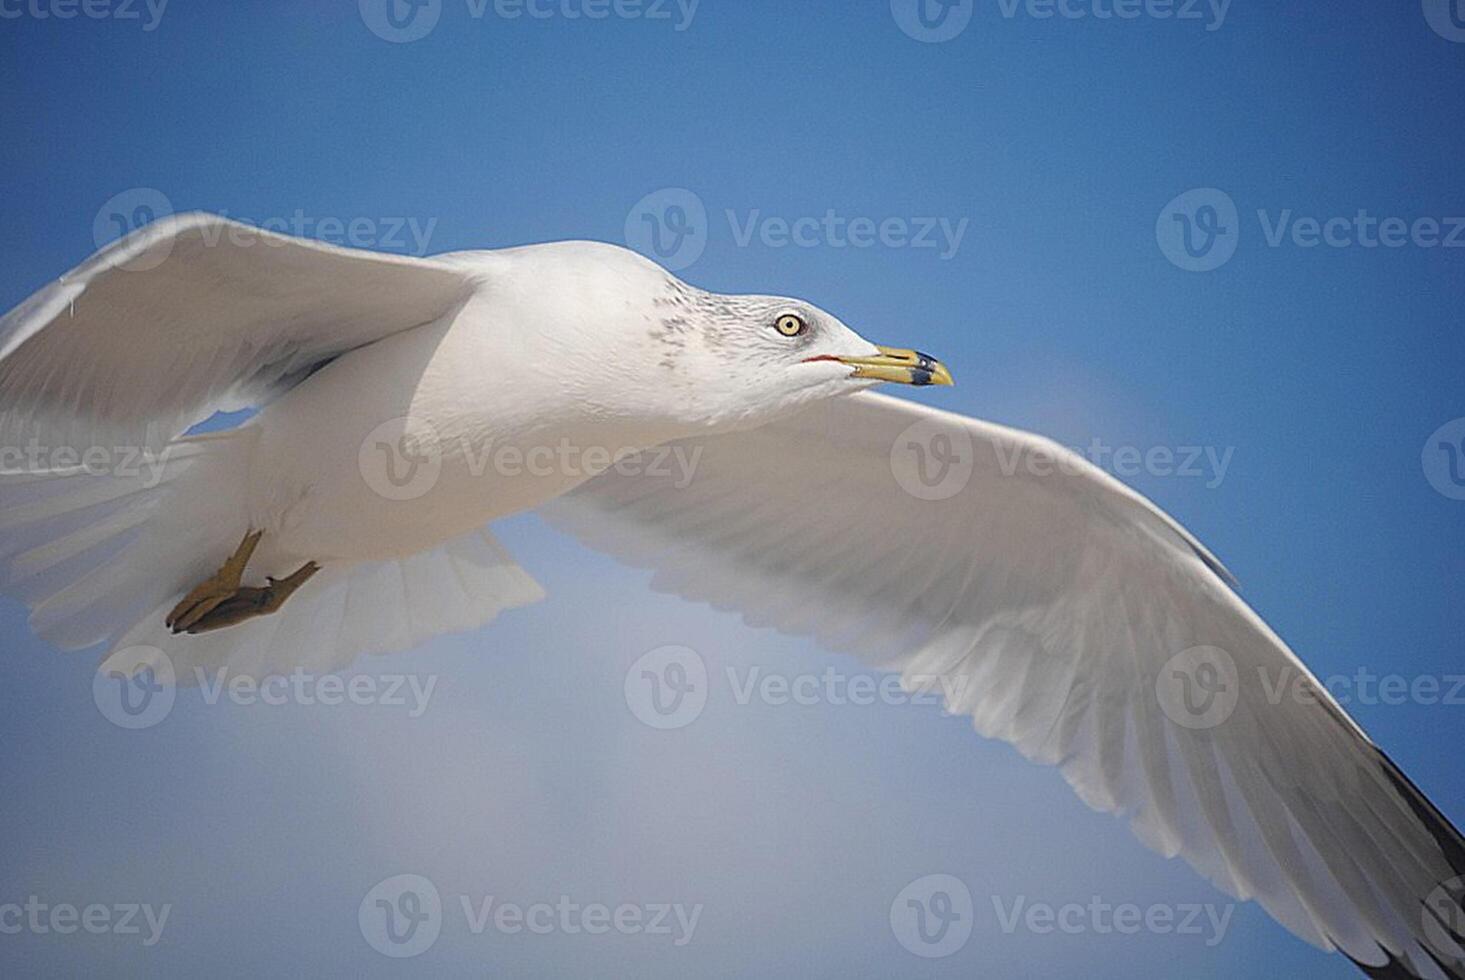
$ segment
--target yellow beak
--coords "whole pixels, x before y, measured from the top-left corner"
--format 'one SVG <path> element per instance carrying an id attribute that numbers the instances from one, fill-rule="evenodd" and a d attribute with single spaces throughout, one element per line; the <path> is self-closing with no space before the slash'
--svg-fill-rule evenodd
<path id="1" fill-rule="evenodd" d="M 920 386 L 933 385 L 952 386 L 954 382 L 949 371 L 942 363 L 928 355 L 914 350 L 878 346 L 879 355 L 869 357 L 835 357 L 836 361 L 856 368 L 853 377 Z"/>

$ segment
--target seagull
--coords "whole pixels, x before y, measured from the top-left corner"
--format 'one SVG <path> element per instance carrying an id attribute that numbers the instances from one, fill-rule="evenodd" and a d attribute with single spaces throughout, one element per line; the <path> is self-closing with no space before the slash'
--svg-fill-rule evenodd
<path id="1" fill-rule="evenodd" d="M 103 670 L 169 666 L 178 682 L 217 666 L 244 673 L 342 670 L 360 655 L 405 650 L 436 634 L 474 629 L 545 594 L 486 529 L 492 520 L 533 509 L 592 547 L 654 572 L 653 587 L 741 613 L 747 623 L 804 635 L 900 674 L 907 688 L 941 692 L 948 710 L 1060 773 L 1090 807 L 1124 816 L 1142 842 L 1166 857 L 1180 856 L 1229 896 L 1255 900 L 1292 933 L 1378 977 L 1465 978 L 1465 840 L 1238 595 L 1235 581 L 1205 546 L 1149 501 L 1070 451 L 1038 436 L 874 393 L 877 384 L 951 385 L 950 371 L 926 353 L 870 343 L 829 313 L 797 298 L 706 293 L 620 246 L 575 241 L 415 258 L 335 247 L 192 212 L 162 218 L 112 243 L 0 319 L 0 590 L 27 604 L 35 633 L 63 650 L 105 645 Z M 233 427 L 198 427 L 217 413 L 255 412 Z"/>

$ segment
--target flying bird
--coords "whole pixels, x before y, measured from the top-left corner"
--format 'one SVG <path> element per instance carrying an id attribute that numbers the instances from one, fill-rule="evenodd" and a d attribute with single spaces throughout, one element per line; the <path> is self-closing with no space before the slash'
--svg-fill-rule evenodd
<path id="1" fill-rule="evenodd" d="M 1257 900 L 1290 931 L 1380 977 L 1465 978 L 1461 901 L 1465 840 L 1238 595 L 1227 571 L 1190 533 L 1136 492 L 1048 439 L 868 391 L 877 384 L 950 385 L 948 369 L 925 353 L 870 343 L 827 312 L 799 299 L 706 293 L 622 247 L 580 241 L 412 258 L 334 247 L 195 213 L 165 217 L 113 243 L 0 319 L 0 511 L 0 589 L 27 604 L 36 633 L 61 649 L 106 645 L 105 669 L 137 670 L 166 658 L 181 682 L 205 667 L 252 673 L 340 670 L 361 654 L 404 650 L 435 634 L 472 629 L 545 594 L 485 527 L 497 518 L 534 508 L 593 547 L 657 572 L 652 585 L 866 658 L 946 697 L 946 707 L 1038 762 L 1055 765 L 1088 805 L 1125 816 L 1146 846 L 1186 861 L 1232 897 Z M 902 479 L 892 460 L 906 442 L 936 450 L 959 484 L 930 494 Z M 258 410 L 232 429 L 194 431 L 216 412 Z M 697 461 L 687 473 L 650 464 L 668 450 Z"/>

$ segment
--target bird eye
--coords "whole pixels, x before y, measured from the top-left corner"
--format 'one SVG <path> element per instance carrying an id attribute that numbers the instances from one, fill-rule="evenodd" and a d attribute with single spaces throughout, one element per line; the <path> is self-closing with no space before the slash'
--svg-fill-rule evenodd
<path id="1" fill-rule="evenodd" d="M 794 314 L 783 314 L 778 319 L 775 326 L 779 333 L 787 337 L 797 336 L 807 331 L 808 327 L 806 322 L 800 317 Z"/>

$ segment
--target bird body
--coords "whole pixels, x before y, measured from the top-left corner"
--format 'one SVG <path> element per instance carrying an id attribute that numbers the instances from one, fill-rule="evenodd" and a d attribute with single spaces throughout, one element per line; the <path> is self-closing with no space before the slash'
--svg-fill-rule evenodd
<path id="1" fill-rule="evenodd" d="M 533 347 L 517 342 L 524 334 L 492 315 L 481 298 L 471 298 L 447 316 L 340 356 L 265 408 L 247 425 L 258 432 L 247 449 L 251 457 L 244 509 L 251 527 L 265 529 L 285 560 L 314 557 L 331 563 L 403 559 L 479 528 L 492 520 L 533 508 L 565 492 L 583 476 L 554 469 L 506 473 L 492 459 L 568 440 L 584 444 L 644 439 L 625 443 L 632 449 L 656 443 L 656 432 L 596 418 L 586 405 L 547 395 L 543 367 L 536 367 Z M 485 363 L 497 366 L 489 377 L 480 369 Z"/>
<path id="2" fill-rule="evenodd" d="M 793 407 L 757 403 L 705 412 L 687 390 L 686 377 L 669 358 L 698 356 L 664 336 L 680 288 L 658 267 L 629 251 L 598 243 L 568 241 L 493 252 L 467 252 L 438 257 L 478 283 L 446 314 L 339 356 L 260 410 L 241 441 L 248 481 L 241 507 L 251 527 L 265 530 L 272 567 L 307 557 L 325 563 L 391 560 L 409 557 L 482 527 L 490 521 L 544 505 L 637 451 L 695 434 L 713 435 L 771 419 Z"/>

